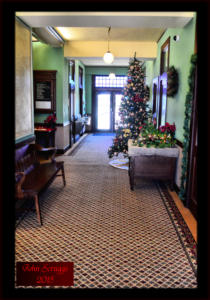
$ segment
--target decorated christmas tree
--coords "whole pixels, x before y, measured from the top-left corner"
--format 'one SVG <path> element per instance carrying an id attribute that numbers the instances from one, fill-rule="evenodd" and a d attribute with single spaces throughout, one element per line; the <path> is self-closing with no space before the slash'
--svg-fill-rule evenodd
<path id="1" fill-rule="evenodd" d="M 149 111 L 149 107 L 147 103 L 149 99 L 149 93 L 148 89 L 145 84 L 145 78 L 144 71 L 139 60 L 136 59 L 136 54 L 133 59 L 130 59 L 129 64 L 127 84 L 125 85 L 123 95 L 120 106 L 119 110 L 120 120 L 118 127 L 116 131 L 116 136 L 113 141 L 113 145 L 108 149 L 108 154 L 110 158 L 116 156 L 120 153 L 123 153 L 126 157 L 128 149 L 128 139 L 136 140 L 139 135 L 142 126 L 148 119 L 151 115 L 151 111 Z"/>

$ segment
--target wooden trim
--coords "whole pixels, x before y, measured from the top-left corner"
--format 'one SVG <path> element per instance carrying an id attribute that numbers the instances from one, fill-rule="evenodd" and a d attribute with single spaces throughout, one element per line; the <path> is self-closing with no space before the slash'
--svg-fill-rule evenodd
<path id="1" fill-rule="evenodd" d="M 170 35 L 166 41 L 165 41 L 161 47 L 161 51 L 168 45 L 170 45 Z"/>
<path id="2" fill-rule="evenodd" d="M 61 127 L 65 127 L 63 123 L 56 123 L 56 126 Z M 67 124 L 66 126 L 70 124 L 71 123 Z"/>
<path id="3" fill-rule="evenodd" d="M 34 70 L 33 73 L 34 80 L 33 84 L 34 92 L 34 112 L 37 113 L 47 113 L 56 112 L 56 76 L 57 70 Z M 47 109 L 43 108 L 36 108 L 36 102 L 41 101 L 43 101 L 38 99 L 37 98 L 37 91 L 36 84 L 42 82 L 46 82 L 50 83 L 50 101 L 48 100 L 46 100 L 52 103 L 51 104 L 51 108 Z"/>
<path id="4" fill-rule="evenodd" d="M 158 129 L 161 125 L 162 115 L 162 102 L 163 90 L 163 86 L 161 78 L 160 77 L 159 86 L 159 102 L 158 115 L 159 113 L 158 120 Z"/>
<path id="5" fill-rule="evenodd" d="M 192 105 L 191 121 L 190 130 L 190 139 L 189 143 L 188 160 L 187 173 L 186 194 L 186 205 L 191 211 L 196 219 L 197 219 L 197 196 L 194 195 L 197 194 L 197 182 L 196 184 L 197 178 L 196 170 L 197 168 L 197 133 L 198 135 L 197 128 L 197 122 L 198 124 L 197 115 L 197 66 L 196 64 L 194 83 L 194 95 Z"/>
<path id="6" fill-rule="evenodd" d="M 114 92 L 122 92 L 123 88 L 119 87 L 113 88 L 115 87 L 99 87 L 101 88 L 98 87 L 94 89 L 97 91 L 95 92 L 107 92 L 105 91 Z"/>
<path id="7" fill-rule="evenodd" d="M 96 123 L 95 125 L 96 121 L 96 92 L 94 83 L 95 81 L 95 76 L 97 75 L 92 75 L 92 130 L 95 131 L 96 127 Z"/>
<path id="8" fill-rule="evenodd" d="M 176 143 L 176 144 L 182 148 L 183 148 L 183 143 L 177 139 L 175 137 Z"/>
<path id="9" fill-rule="evenodd" d="M 63 127 L 67 126 L 71 124 L 71 122 L 69 122 L 69 123 L 65 125 L 62 123 L 56 123 L 56 127 Z M 42 126 L 47 124 L 43 122 L 44 123 L 39 122 L 37 122 L 36 121 L 35 126 Z"/>
<path id="10" fill-rule="evenodd" d="M 70 144 L 68 145 L 63 149 L 57 149 L 56 154 L 63 154 L 72 147 L 71 146 Z"/>
<path id="11" fill-rule="evenodd" d="M 111 94 L 111 106 L 113 102 L 113 93 L 116 92 L 122 93 L 122 97 L 123 95 L 123 88 L 119 87 L 95 87 L 95 77 L 98 76 L 102 76 L 107 77 L 107 75 L 94 75 L 96 74 L 92 75 L 92 121 L 91 119 L 92 125 L 92 132 L 97 132 L 101 131 L 103 132 L 104 130 L 97 130 L 97 125 L 96 127 L 97 120 L 96 101 L 96 97 L 98 92 L 110 92 Z M 112 126 L 110 126 L 110 130 L 105 130 L 106 131 L 112 132 L 113 130 Z M 111 123 L 112 118 L 111 116 L 110 121 Z M 121 75 L 116 75 L 119 76 L 123 76 Z"/>
<path id="12" fill-rule="evenodd" d="M 21 148 L 21 147 L 26 145 L 27 144 L 31 143 L 31 142 L 35 141 L 36 138 L 35 135 L 34 136 L 27 139 L 23 141 L 19 142 L 15 144 L 15 149 Z"/>
<path id="13" fill-rule="evenodd" d="M 194 50 L 194 54 L 197 54 L 197 17 L 196 19 L 195 32 L 195 41 Z"/>
<path id="14" fill-rule="evenodd" d="M 162 34 L 157 41 L 157 44 L 159 42 L 167 30 L 167 28 Z"/>
<path id="15" fill-rule="evenodd" d="M 170 60 L 170 35 L 166 41 L 165 41 L 161 47 L 160 58 L 160 74 L 161 76 L 163 72 L 164 74 L 164 70 L 162 70 L 162 53 L 164 48 L 168 45 L 168 60 L 167 64 L 168 63 L 167 69 L 168 71 Z"/>
<path id="16" fill-rule="evenodd" d="M 174 189 L 177 194 L 179 194 L 180 190 L 180 188 L 176 185 L 178 184 L 174 183 Z"/>

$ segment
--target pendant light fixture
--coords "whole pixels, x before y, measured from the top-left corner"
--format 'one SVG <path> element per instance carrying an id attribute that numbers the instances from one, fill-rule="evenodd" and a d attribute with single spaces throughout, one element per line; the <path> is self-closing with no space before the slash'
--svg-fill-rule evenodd
<path id="1" fill-rule="evenodd" d="M 114 59 L 114 57 L 112 53 L 110 52 L 109 47 L 109 39 L 111 27 L 109 27 L 108 30 L 108 51 L 104 54 L 103 59 L 106 64 L 112 64 L 112 63 Z"/>

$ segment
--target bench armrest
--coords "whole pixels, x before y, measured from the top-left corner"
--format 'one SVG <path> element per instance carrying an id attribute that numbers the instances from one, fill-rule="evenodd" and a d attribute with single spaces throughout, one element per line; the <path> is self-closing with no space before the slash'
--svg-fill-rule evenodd
<path id="1" fill-rule="evenodd" d="M 18 198 L 23 198 L 24 196 L 23 190 L 22 189 L 22 185 L 24 181 L 26 176 L 25 176 L 24 172 L 15 172 L 15 197 Z"/>

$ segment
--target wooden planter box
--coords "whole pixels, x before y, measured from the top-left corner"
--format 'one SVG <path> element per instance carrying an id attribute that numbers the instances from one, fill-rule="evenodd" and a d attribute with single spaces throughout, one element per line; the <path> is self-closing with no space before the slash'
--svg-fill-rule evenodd
<path id="1" fill-rule="evenodd" d="M 136 179 L 141 178 L 145 178 L 159 180 L 165 180 L 170 181 L 170 187 L 172 191 L 174 188 L 174 183 L 176 166 L 176 162 L 179 154 L 179 150 L 177 147 L 173 148 L 150 148 L 134 146 L 132 144 L 132 140 L 129 140 L 128 143 L 129 167 L 130 189 L 133 190 L 136 183 Z"/>

